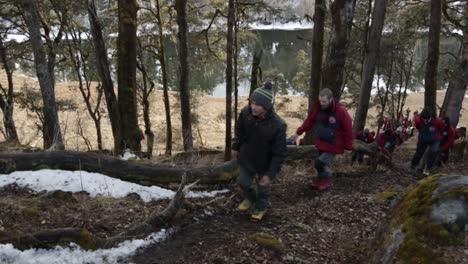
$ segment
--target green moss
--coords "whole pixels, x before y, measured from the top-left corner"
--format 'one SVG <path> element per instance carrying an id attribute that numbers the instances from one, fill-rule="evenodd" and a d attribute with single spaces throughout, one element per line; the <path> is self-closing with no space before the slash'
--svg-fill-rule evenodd
<path id="1" fill-rule="evenodd" d="M 460 187 L 455 187 L 450 189 L 450 190 L 439 197 L 439 199 L 445 199 L 456 198 L 460 199 L 461 198 L 467 201 L 468 201 L 468 186 L 458 186 Z"/>
<path id="2" fill-rule="evenodd" d="M 89 231 L 87 229 L 83 228 L 81 232 L 80 241 L 79 239 L 79 244 L 82 248 L 87 249 L 95 250 L 97 247 L 96 242 L 93 238 Z"/>
<path id="3" fill-rule="evenodd" d="M 39 212 L 37 208 L 29 207 L 22 207 L 21 209 L 22 215 L 28 218 L 34 217 L 39 215 Z"/>
<path id="4" fill-rule="evenodd" d="M 435 223 L 430 220 L 430 213 L 432 205 L 437 202 L 438 198 L 433 198 L 432 195 L 437 186 L 437 180 L 444 175 L 438 174 L 422 180 L 404 196 L 401 203 L 397 206 L 393 212 L 390 225 L 394 228 L 402 227 L 402 229 L 405 234 L 405 238 L 400 247 L 398 254 L 400 259 L 400 263 L 419 263 L 423 264 L 430 263 L 438 263 L 443 264 L 454 263 L 452 259 L 443 255 L 443 253 L 437 250 L 438 247 L 443 246 L 459 245 L 460 239 L 458 234 L 449 231 L 444 225 Z"/>
<path id="5" fill-rule="evenodd" d="M 398 195 L 402 192 L 393 188 L 392 188 L 387 190 L 386 190 L 374 196 L 373 197 L 373 201 L 380 204 L 388 200 L 389 198 L 398 196 Z"/>
<path id="6" fill-rule="evenodd" d="M 227 171 L 223 172 L 221 177 L 218 179 L 223 182 L 227 182 L 234 179 L 239 175 L 240 171 L 240 170 L 237 166 L 237 168 L 231 171 Z"/>
<path id="7" fill-rule="evenodd" d="M 270 234 L 262 232 L 258 232 L 249 236 L 248 239 L 257 243 L 265 247 L 276 250 L 280 250 L 283 248 L 283 244 L 281 241 Z"/>
<path id="8" fill-rule="evenodd" d="M 51 169 L 50 166 L 49 166 L 45 164 L 38 164 L 40 165 L 36 165 L 34 168 L 34 170 L 50 169 Z"/>

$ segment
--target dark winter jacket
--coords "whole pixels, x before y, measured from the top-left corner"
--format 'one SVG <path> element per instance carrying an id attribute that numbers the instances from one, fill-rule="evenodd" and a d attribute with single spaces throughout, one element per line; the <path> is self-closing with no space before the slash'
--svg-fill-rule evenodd
<path id="1" fill-rule="evenodd" d="M 248 106 L 241 111 L 235 130 L 235 136 L 232 149 L 240 152 L 239 162 L 240 166 L 243 166 L 249 170 L 254 171 L 261 176 L 266 175 L 273 179 L 276 177 L 287 154 L 286 143 L 286 124 L 273 110 L 269 110 L 264 118 L 259 118 L 252 115 L 250 107 Z"/>
<path id="2" fill-rule="evenodd" d="M 327 152 L 337 154 L 342 154 L 345 149 L 352 150 L 353 142 L 352 121 L 350 115 L 344 107 L 335 100 L 334 99 L 330 111 L 325 111 L 320 108 L 320 104 L 317 102 L 308 115 L 306 119 L 301 126 L 297 129 L 296 134 L 300 135 L 304 132 L 313 127 L 315 130 L 314 144 L 319 151 Z"/>
<path id="3" fill-rule="evenodd" d="M 432 143 L 436 141 L 440 141 L 442 138 L 442 131 L 444 128 L 444 123 L 442 119 L 437 117 L 433 117 L 428 123 L 425 123 L 419 114 L 414 114 L 414 118 L 413 119 L 416 127 L 419 131 L 418 141 L 425 143 Z"/>

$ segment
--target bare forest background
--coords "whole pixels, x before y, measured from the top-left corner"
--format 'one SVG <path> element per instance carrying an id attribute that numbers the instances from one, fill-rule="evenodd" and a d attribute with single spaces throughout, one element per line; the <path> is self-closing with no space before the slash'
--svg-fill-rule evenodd
<path id="1" fill-rule="evenodd" d="M 63 149 L 84 151 L 107 150 L 116 155 L 127 149 L 150 156 L 203 147 L 225 149 L 225 159 L 229 159 L 232 133 L 239 109 L 247 104 L 248 94 L 267 80 L 274 81 L 277 97 L 274 106 L 287 123 L 290 134 L 301 124 L 321 88 L 329 87 L 351 111 L 356 132 L 367 126 L 375 128 L 384 115 L 397 119 L 406 109 L 419 110 L 426 107 L 451 118 L 452 125 L 467 125 L 463 107 L 468 79 L 468 3 L 464 1 L 434 0 L 429 1 L 387 0 L 246 1 L 128 0 L 111 1 L 101 0 L 74 1 L 64 0 L 0 0 L 0 59 L 2 71 L 0 79 L 0 105 L 3 115 L 2 134 L 6 141 L 52 150 Z"/>

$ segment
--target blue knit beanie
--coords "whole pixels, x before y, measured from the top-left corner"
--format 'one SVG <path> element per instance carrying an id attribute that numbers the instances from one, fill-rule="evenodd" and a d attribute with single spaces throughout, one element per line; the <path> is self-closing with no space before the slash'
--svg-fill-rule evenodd
<path id="1" fill-rule="evenodd" d="M 272 98 L 273 100 L 272 86 L 273 86 L 271 82 L 267 81 L 262 88 L 257 89 L 251 94 L 250 99 L 251 100 L 258 104 L 263 106 L 265 109 L 269 110 L 273 107 Z"/>

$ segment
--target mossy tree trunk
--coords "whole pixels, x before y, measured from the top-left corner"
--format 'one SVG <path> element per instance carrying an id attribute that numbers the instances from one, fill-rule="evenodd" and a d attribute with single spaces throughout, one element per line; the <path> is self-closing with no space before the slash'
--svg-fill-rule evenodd
<path id="1" fill-rule="evenodd" d="M 233 73 L 233 38 L 235 19 L 235 7 L 234 0 L 229 0 L 228 7 L 228 27 L 227 31 L 226 56 L 226 118 L 225 151 L 224 156 L 224 160 L 227 161 L 231 159 L 231 152 L 232 130 L 232 95 Z"/>
<path id="2" fill-rule="evenodd" d="M 137 60 L 137 38 L 136 34 L 137 28 L 137 16 L 138 6 L 135 0 L 118 0 L 119 33 L 117 41 L 117 55 L 118 63 L 117 67 L 118 87 L 118 105 L 121 123 L 121 132 L 124 148 L 128 148 L 138 153 L 141 152 L 141 141 L 143 138 L 143 134 L 138 125 L 137 102 L 136 92 L 137 88 L 136 76 Z"/>
<path id="3" fill-rule="evenodd" d="M 309 89 L 308 96 L 308 111 L 310 112 L 315 104 L 318 100 L 318 95 L 321 88 L 322 69 L 323 55 L 325 20 L 326 14 L 326 0 L 316 0 L 315 4 L 313 22 L 314 22 L 311 57 L 311 73 Z M 312 144 L 313 138 L 313 129 L 309 129 L 311 130 L 306 131 L 305 140 L 305 144 Z"/>
<path id="4" fill-rule="evenodd" d="M 172 126 L 170 110 L 170 105 L 169 96 L 168 89 L 169 91 L 168 84 L 168 78 L 166 60 L 165 56 L 164 31 L 165 26 L 161 16 L 161 7 L 159 1 L 160 0 L 156 0 L 156 6 L 157 10 L 156 15 L 159 33 L 159 54 L 158 58 L 160 62 L 161 66 L 161 71 L 163 88 L 164 104 L 165 108 L 166 126 L 166 145 L 165 154 L 169 157 L 172 153 Z"/>
<path id="5" fill-rule="evenodd" d="M 344 70 L 347 54 L 347 50 L 353 19 L 356 0 L 334 0 L 330 7 L 331 13 L 332 27 L 327 55 L 325 65 L 323 68 L 322 77 L 322 87 L 331 89 L 335 97 L 339 98 L 341 94 L 341 90 L 344 82 Z"/>
<path id="6" fill-rule="evenodd" d="M 188 151 L 193 149 L 193 144 L 192 129 L 190 109 L 190 99 L 188 53 L 188 42 L 187 37 L 188 31 L 187 18 L 187 14 L 186 10 L 187 0 L 175 0 L 175 7 L 177 14 L 178 34 L 177 32 L 178 40 L 179 73 L 179 88 L 181 104 L 182 135 L 183 139 L 184 150 Z"/>

